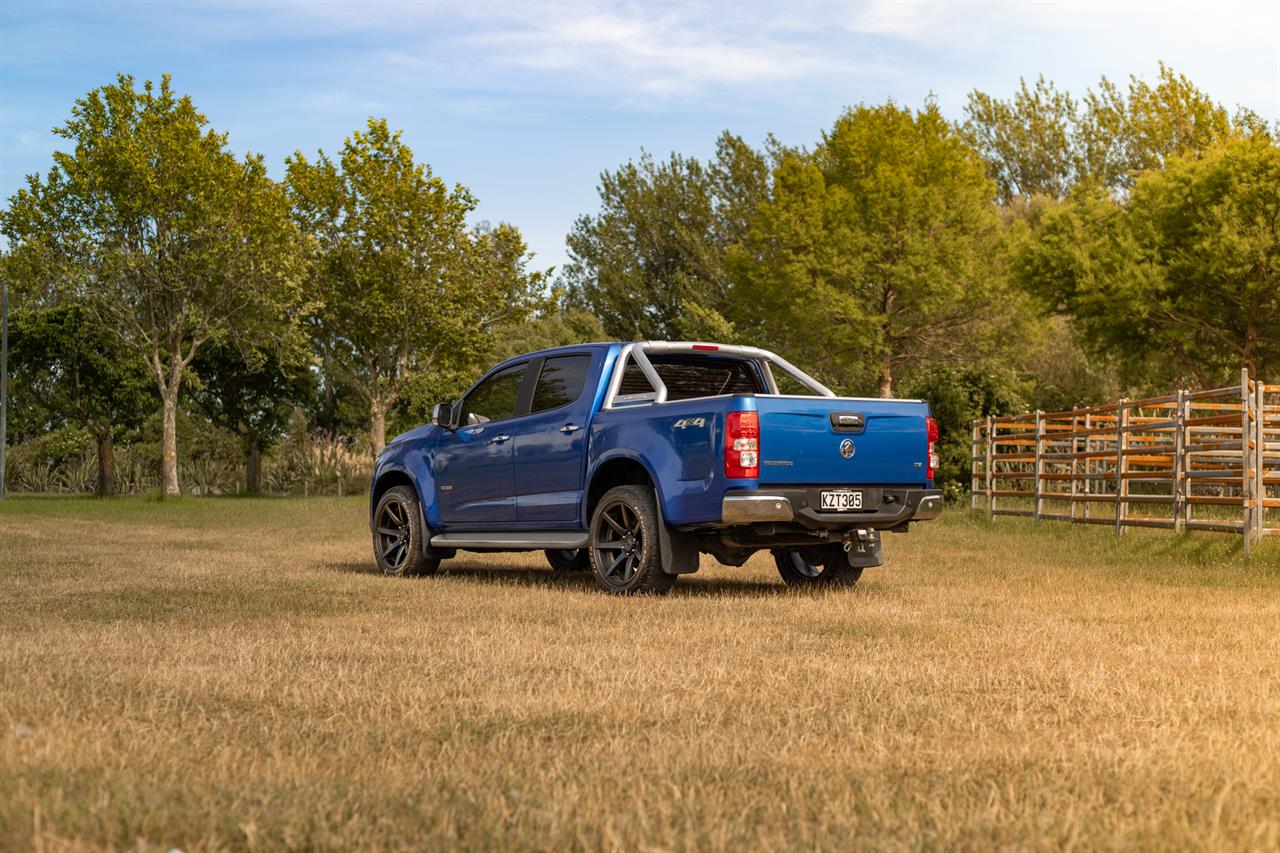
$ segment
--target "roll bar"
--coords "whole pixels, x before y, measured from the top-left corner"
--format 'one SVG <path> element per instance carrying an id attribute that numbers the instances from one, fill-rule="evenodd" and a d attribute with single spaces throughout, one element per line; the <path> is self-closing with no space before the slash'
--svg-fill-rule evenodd
<path id="1" fill-rule="evenodd" d="M 836 397 L 834 392 L 777 354 L 755 347 L 696 342 L 645 341 L 625 344 L 620 352 L 603 401 L 603 409 L 617 408 L 616 404 L 641 403 L 661 404 L 667 401 L 668 389 L 648 358 L 649 354 L 676 353 L 714 353 L 756 360 L 762 364 L 769 393 L 779 394 L 773 371 L 774 366 L 821 397 Z M 655 391 L 639 394 L 618 394 L 627 364 L 633 359 Z"/>

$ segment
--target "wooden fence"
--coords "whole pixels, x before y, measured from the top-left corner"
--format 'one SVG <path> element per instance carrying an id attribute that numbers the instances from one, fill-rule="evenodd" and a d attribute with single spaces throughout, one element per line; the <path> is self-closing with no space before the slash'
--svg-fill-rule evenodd
<path id="1" fill-rule="evenodd" d="M 1129 527 L 1155 527 L 1177 531 L 1202 530 L 1242 535 L 1246 554 L 1263 536 L 1280 534 L 1280 385 L 1264 385 L 1242 372 L 1239 386 L 1199 391 L 1182 390 L 1163 397 L 1129 400 L 1069 411 L 982 419 L 972 423 L 972 508 L 990 514 L 1113 526 L 1117 534 Z"/>

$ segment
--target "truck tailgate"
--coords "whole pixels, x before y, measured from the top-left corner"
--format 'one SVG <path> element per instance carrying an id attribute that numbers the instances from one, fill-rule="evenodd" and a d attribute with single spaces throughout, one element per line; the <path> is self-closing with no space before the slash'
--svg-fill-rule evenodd
<path id="1" fill-rule="evenodd" d="M 848 398 L 756 396 L 760 422 L 760 484 L 930 485 L 927 479 L 927 404 L 919 401 Z"/>

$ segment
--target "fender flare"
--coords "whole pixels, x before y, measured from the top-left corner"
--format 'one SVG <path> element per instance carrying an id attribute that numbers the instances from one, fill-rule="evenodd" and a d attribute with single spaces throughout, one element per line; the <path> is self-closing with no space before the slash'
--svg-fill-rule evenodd
<path id="1" fill-rule="evenodd" d="M 616 448 L 599 457 L 586 473 L 582 492 L 581 507 L 582 516 L 585 528 L 590 529 L 590 517 L 588 513 L 588 503 L 591 485 L 600 469 L 610 462 L 625 460 L 639 464 L 645 471 L 654 487 L 656 501 L 660 516 L 664 500 L 659 479 L 648 460 L 631 450 L 620 448 Z"/>

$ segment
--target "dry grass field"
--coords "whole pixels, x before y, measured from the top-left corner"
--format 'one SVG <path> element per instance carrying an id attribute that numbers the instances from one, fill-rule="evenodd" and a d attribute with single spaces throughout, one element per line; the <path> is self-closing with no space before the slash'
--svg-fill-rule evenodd
<path id="1" fill-rule="evenodd" d="M 663 599 L 615 599 L 596 592 L 589 579 L 554 576 L 538 555 L 463 556 L 436 579 L 390 579 L 372 574 L 363 499 L 118 501 L 21 498 L 0 505 L 0 847 L 11 849 L 710 849 L 1275 849 L 1280 846 L 1280 550 L 1273 541 L 1246 564 L 1233 537 L 1174 538 L 1008 521 L 992 526 L 956 510 L 939 522 L 885 542 L 889 562 L 853 590 L 809 595 L 785 590 L 766 556 L 736 570 L 710 563 Z"/>

